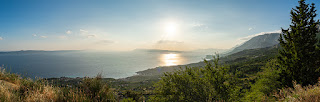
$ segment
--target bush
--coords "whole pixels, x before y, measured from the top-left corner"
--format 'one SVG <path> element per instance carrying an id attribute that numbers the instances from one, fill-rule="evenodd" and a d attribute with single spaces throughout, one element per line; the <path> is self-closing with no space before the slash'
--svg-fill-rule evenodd
<path id="1" fill-rule="evenodd" d="M 81 87 L 84 91 L 90 98 L 91 100 L 96 101 L 104 101 L 102 102 L 116 101 L 115 97 L 112 90 L 108 87 L 106 83 L 102 82 L 102 78 L 101 74 L 98 74 L 97 77 L 93 78 L 85 78 L 81 84 L 80 85 Z"/>
<path id="2" fill-rule="evenodd" d="M 155 95 L 150 98 L 150 101 L 185 101 L 189 102 L 200 101 L 204 102 L 207 101 L 235 101 L 239 100 L 240 89 L 237 85 L 238 80 L 234 77 L 235 75 L 228 72 L 230 71 L 229 67 L 222 66 L 218 65 L 219 57 L 218 57 L 213 60 L 213 64 L 205 60 L 206 66 L 202 68 L 196 68 L 198 67 L 190 68 L 185 68 L 185 70 L 178 71 L 171 73 L 165 73 L 164 77 L 160 81 L 154 85 L 155 89 L 154 91 Z"/>
<path id="3" fill-rule="evenodd" d="M 279 81 L 280 77 L 279 72 L 280 74 L 280 70 L 278 68 L 278 64 L 276 60 L 271 60 L 270 62 L 266 64 L 267 65 L 263 68 L 263 71 L 259 73 L 259 77 L 258 77 L 256 82 L 252 85 L 250 91 L 246 93 L 245 100 L 248 101 L 264 101 L 272 99 L 272 97 L 269 97 L 272 92 L 277 90 L 277 89 L 281 87 L 281 82 Z"/>

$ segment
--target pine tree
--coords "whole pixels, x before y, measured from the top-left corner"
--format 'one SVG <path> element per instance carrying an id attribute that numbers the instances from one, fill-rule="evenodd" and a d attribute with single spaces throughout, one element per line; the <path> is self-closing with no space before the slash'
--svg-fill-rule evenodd
<path id="1" fill-rule="evenodd" d="M 312 84 L 316 83 L 319 76 L 320 76 L 320 72 L 318 71 L 319 67 L 319 57 L 320 59 L 318 48 L 316 48 L 318 41 L 316 37 L 316 33 L 318 32 L 318 28 L 319 20 L 315 22 L 314 18 L 317 16 L 314 3 L 310 5 L 305 3 L 305 0 L 300 0 L 297 7 L 292 9 L 290 13 L 292 22 L 288 29 L 282 29 L 282 33 L 279 39 L 282 49 L 278 51 L 280 55 L 278 58 L 281 70 L 281 74 L 282 82 L 283 86 L 292 86 L 292 81 L 297 81 L 297 83 L 304 85 Z"/>

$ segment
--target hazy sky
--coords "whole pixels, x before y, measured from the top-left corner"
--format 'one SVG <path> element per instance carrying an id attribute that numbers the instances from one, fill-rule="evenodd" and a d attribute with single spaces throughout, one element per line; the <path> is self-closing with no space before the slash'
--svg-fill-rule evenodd
<path id="1" fill-rule="evenodd" d="M 279 31 L 281 27 L 287 28 L 290 23 L 290 17 L 289 13 L 292 8 L 298 5 L 297 0 L 0 0 L 0 50 L 81 50 L 130 50 L 138 48 L 148 48 L 178 50 L 188 50 L 210 48 L 230 48 L 246 40 L 247 38 L 262 32 L 272 32 Z M 314 2 L 318 11 L 320 8 L 320 4 L 319 0 L 307 0 L 307 3 Z"/>

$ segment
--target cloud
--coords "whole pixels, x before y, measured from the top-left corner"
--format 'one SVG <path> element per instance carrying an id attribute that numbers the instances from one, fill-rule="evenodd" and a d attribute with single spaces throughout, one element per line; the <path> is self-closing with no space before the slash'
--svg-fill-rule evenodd
<path id="1" fill-rule="evenodd" d="M 209 27 L 207 25 L 200 23 L 194 23 L 192 24 L 191 25 L 191 26 L 194 30 L 199 31 L 206 31 Z"/>
<path id="2" fill-rule="evenodd" d="M 184 42 L 170 40 L 160 40 L 155 43 L 157 44 L 180 44 Z"/>
<path id="3" fill-rule="evenodd" d="M 0 36 L 0 40 L 3 40 L 2 36 L 1 38 Z"/>
<path id="4" fill-rule="evenodd" d="M 72 31 L 71 30 L 67 30 L 66 33 L 67 34 L 72 34 Z M 81 32 L 81 29 L 80 30 Z"/>
<path id="5" fill-rule="evenodd" d="M 88 30 L 80 29 L 80 32 L 81 36 L 85 37 L 86 38 L 94 38 L 98 36 L 95 34 L 88 33 L 90 32 Z"/>
<path id="6" fill-rule="evenodd" d="M 83 34 L 87 34 L 89 31 L 82 29 L 80 29 L 80 33 Z"/>
<path id="7" fill-rule="evenodd" d="M 40 35 L 36 34 L 32 34 L 33 37 L 38 38 L 48 38 L 48 36 Z"/>
<path id="8" fill-rule="evenodd" d="M 47 36 L 39 36 L 42 38 L 47 38 Z"/>
<path id="9" fill-rule="evenodd" d="M 262 32 L 252 35 L 245 37 L 240 38 L 237 40 L 240 40 L 245 41 L 250 39 L 256 36 L 267 34 L 276 33 L 281 33 L 281 30 L 274 30 L 276 31 L 266 32 Z"/>
<path id="10" fill-rule="evenodd" d="M 255 29 L 251 27 L 247 29 L 250 30 L 248 31 Z"/>
<path id="11" fill-rule="evenodd" d="M 111 44 L 116 42 L 112 40 L 111 40 L 101 40 L 96 43 L 97 44 Z"/>
<path id="12" fill-rule="evenodd" d="M 155 43 L 153 47 L 155 49 L 170 50 L 185 50 L 187 47 L 185 43 L 180 41 L 168 40 L 160 40 L 156 42 Z"/>
<path id="13" fill-rule="evenodd" d="M 87 35 L 87 38 L 93 38 L 97 36 L 94 34 L 90 34 L 92 35 Z"/>

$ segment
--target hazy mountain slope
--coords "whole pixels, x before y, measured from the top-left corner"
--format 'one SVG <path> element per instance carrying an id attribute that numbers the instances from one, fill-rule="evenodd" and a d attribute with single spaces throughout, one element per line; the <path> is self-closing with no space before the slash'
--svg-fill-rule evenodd
<path id="1" fill-rule="evenodd" d="M 280 33 L 267 33 L 267 34 L 256 36 L 247 41 L 241 45 L 239 46 L 234 47 L 231 51 L 226 54 L 227 55 L 233 54 L 244 50 L 246 49 L 250 49 L 263 48 L 273 46 L 279 44 L 279 41 L 278 40 L 280 36 Z M 320 41 L 320 33 L 317 33 L 317 37 Z"/>
<path id="2" fill-rule="evenodd" d="M 279 43 L 278 39 L 279 39 L 280 34 L 278 33 L 271 33 L 267 34 L 256 36 L 247 41 L 241 45 L 235 48 L 230 52 L 229 51 L 228 55 L 242 51 L 246 49 L 252 49 L 261 48 L 270 47 L 275 45 Z"/>

